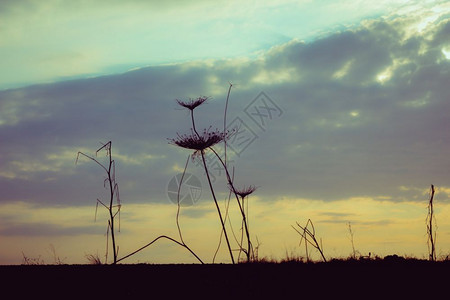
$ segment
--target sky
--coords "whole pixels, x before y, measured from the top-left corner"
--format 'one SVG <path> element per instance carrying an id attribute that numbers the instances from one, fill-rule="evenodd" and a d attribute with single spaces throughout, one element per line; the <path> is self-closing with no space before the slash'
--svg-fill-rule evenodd
<path id="1" fill-rule="evenodd" d="M 207 96 L 207 102 L 195 109 L 196 127 L 223 129 L 226 95 L 232 83 L 227 115 L 227 127 L 239 126 L 239 132 L 229 140 L 228 159 L 234 168 L 236 186 L 256 185 L 257 189 L 249 198 L 249 220 L 253 242 L 259 241 L 259 256 L 283 260 L 287 255 L 306 256 L 292 225 L 312 219 L 327 257 L 347 257 L 352 251 L 349 223 L 360 255 L 405 255 L 427 258 L 426 216 L 431 183 L 436 187 L 435 202 L 438 255 L 445 256 L 450 252 L 450 162 L 448 158 L 450 147 L 450 89 L 450 2 L 441 1 L 163 1 L 27 1 L 1 1 L 0 7 L 0 264 L 21 264 L 24 256 L 51 263 L 58 257 L 66 263 L 87 263 L 86 255 L 96 254 L 105 259 L 107 212 L 100 206 L 96 214 L 97 199 L 107 202 L 108 190 L 104 188 L 105 170 L 84 156 L 76 162 L 78 150 L 95 157 L 95 151 L 111 140 L 122 204 L 118 240 L 120 258 L 163 234 L 179 238 L 175 220 L 177 207 L 173 202 L 173 178 L 182 172 L 191 151 L 170 144 L 170 139 L 190 131 L 190 113 L 174 101 Z M 194 180 L 193 203 L 181 207 L 180 220 L 185 242 L 207 262 L 211 262 L 220 237 L 220 224 L 200 160 L 190 158 L 187 171 Z M 185 249 L 167 241 L 161 241 L 123 262 L 186 263 L 197 262 Z M 228 194 L 225 175 L 209 152 L 207 158 L 213 184 L 223 210 Z M 240 223 L 235 202 L 231 204 L 229 225 L 238 236 Z M 216 261 L 230 262 L 223 242 Z M 98 153 L 99 162 L 107 163 L 105 153 Z M 320 256 L 312 250 L 311 256 L 319 261 Z M 216 145 L 217 151 L 223 151 L 223 144 Z"/>

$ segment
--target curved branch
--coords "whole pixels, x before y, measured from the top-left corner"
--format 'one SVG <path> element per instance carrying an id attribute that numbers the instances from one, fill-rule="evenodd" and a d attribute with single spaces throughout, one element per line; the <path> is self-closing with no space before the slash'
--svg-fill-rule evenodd
<path id="1" fill-rule="evenodd" d="M 168 239 L 169 240 L 185 248 L 202 264 L 204 264 L 204 263 L 188 246 L 170 237 L 165 235 L 161 235 L 153 240 L 149 243 L 140 248 L 133 252 L 117 260 L 117 262 L 119 262 L 143 250 L 157 241 L 162 238 Z"/>

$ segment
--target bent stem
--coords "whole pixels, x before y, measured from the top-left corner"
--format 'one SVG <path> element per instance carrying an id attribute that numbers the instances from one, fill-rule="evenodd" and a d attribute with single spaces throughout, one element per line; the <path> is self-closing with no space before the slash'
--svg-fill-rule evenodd
<path id="1" fill-rule="evenodd" d="M 187 249 L 200 263 L 204 264 L 204 263 L 188 246 L 170 237 L 165 235 L 161 235 L 156 238 L 149 243 L 131 253 L 117 260 L 117 262 L 119 262 L 143 250 L 151 245 L 160 239 L 163 238 L 167 239 Z"/>
<path id="2" fill-rule="evenodd" d="M 180 205 L 180 193 L 181 187 L 185 174 L 188 165 L 189 159 L 190 156 L 188 156 L 182 175 L 182 176 L 179 183 L 177 197 L 177 207 L 176 222 L 179 235 L 180 239 L 181 242 L 178 241 L 168 236 L 162 235 L 156 238 L 152 241 L 144 246 L 118 260 L 118 262 L 127 258 L 135 254 L 151 245 L 158 240 L 162 238 L 168 239 L 169 240 L 183 247 L 189 251 L 201 264 L 205 263 L 188 247 L 184 241 L 182 234 L 181 228 L 179 223 Z"/>

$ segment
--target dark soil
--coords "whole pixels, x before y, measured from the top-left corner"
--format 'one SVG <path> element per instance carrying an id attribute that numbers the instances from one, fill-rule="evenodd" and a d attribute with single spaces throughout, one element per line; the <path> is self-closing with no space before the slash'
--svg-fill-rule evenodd
<path id="1" fill-rule="evenodd" d="M 325 263 L 303 263 L 299 262 L 271 263 L 196 265 L 187 264 L 159 265 L 144 264 L 128 265 L 64 265 L 0 266 L 0 274 L 2 294 L 13 295 L 15 299 L 25 299 L 31 297 L 38 299 L 118 299 L 173 299 L 177 298 L 194 299 L 263 299 L 275 297 L 275 299 L 301 299 L 313 295 L 318 299 L 333 297 L 337 299 L 417 299 L 423 297 L 437 296 L 447 298 L 447 290 L 450 286 L 450 262 L 433 262 L 395 257 L 376 260 L 336 260 Z"/>

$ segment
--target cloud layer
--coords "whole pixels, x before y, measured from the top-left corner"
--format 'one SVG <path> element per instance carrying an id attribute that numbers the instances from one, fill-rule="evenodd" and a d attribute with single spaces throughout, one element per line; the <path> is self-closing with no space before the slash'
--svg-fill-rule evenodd
<path id="1" fill-rule="evenodd" d="M 102 195 L 103 171 L 90 161 L 81 161 L 75 166 L 77 150 L 92 154 L 103 142 L 112 141 L 117 167 L 117 175 L 123 198 L 130 202 L 166 202 L 166 184 L 182 167 L 189 152 L 168 144 L 167 139 L 189 131 L 190 121 L 188 112 L 177 106 L 174 100 L 204 95 L 212 98 L 205 104 L 195 110 L 199 127 L 221 127 L 228 82 L 233 82 L 228 119 L 230 123 L 238 116 L 254 139 L 239 156 L 234 156 L 237 178 L 243 185 L 254 184 L 259 186 L 262 199 L 269 201 L 285 196 L 319 199 L 326 201 L 359 196 L 386 197 L 394 201 L 419 199 L 430 183 L 446 187 L 450 168 L 448 157 L 450 140 L 448 112 L 450 108 L 448 83 L 450 63 L 445 51 L 450 48 L 450 21 L 442 14 L 420 31 L 416 17 L 402 17 L 366 22 L 357 29 L 341 31 L 309 43 L 296 40 L 272 48 L 255 60 L 241 59 L 202 61 L 138 69 L 123 74 L 26 87 L 0 92 L 0 119 L 1 159 L 0 184 L 2 202 L 23 201 L 39 204 L 86 205 Z M 263 91 L 275 114 L 270 115 L 258 96 Z M 190 169 L 201 178 L 202 170 L 191 163 Z M 259 106 L 260 115 L 255 114 Z"/>

